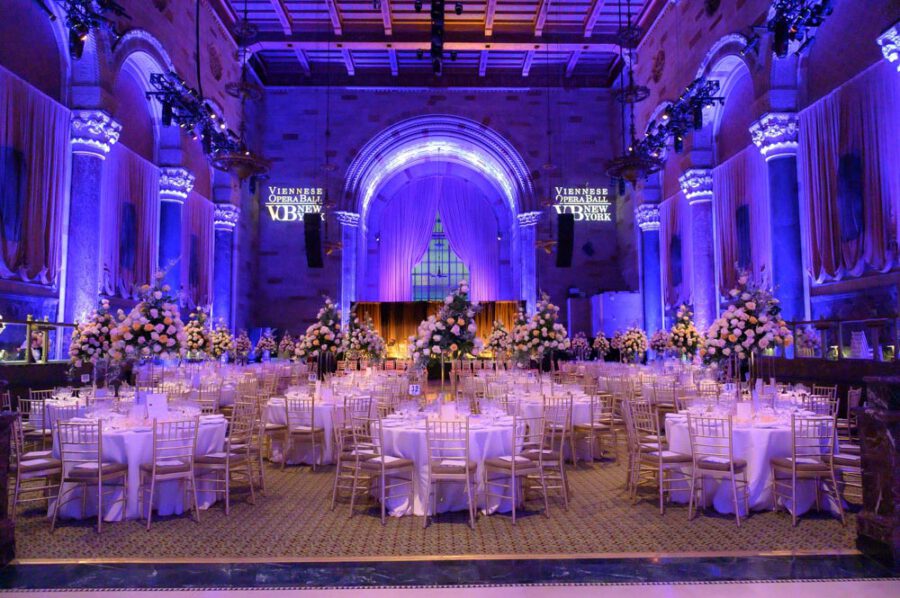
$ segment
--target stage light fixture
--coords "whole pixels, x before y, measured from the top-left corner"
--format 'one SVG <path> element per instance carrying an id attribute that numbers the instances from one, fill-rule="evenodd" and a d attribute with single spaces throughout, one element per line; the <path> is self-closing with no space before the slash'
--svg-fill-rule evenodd
<path id="1" fill-rule="evenodd" d="M 703 105 L 694 106 L 692 115 L 693 119 L 693 127 L 695 130 L 699 130 L 703 128 Z"/>
<path id="2" fill-rule="evenodd" d="M 675 152 L 679 154 L 683 152 L 684 146 L 684 140 L 682 134 L 676 134 L 673 140 L 673 144 Z"/>
<path id="3" fill-rule="evenodd" d="M 421 12 L 423 7 L 423 1 L 421 0 L 415 0 L 414 4 L 414 8 L 416 12 Z"/>
<path id="4" fill-rule="evenodd" d="M 422 59 L 424 55 L 424 51 L 422 49 L 418 49 L 416 52 L 416 55 L 417 59 L 421 60 Z"/>
<path id="5" fill-rule="evenodd" d="M 456 61 L 458 56 L 458 52 L 454 50 L 450 52 L 450 57 L 451 61 Z"/>
<path id="6" fill-rule="evenodd" d="M 173 117 L 173 109 L 172 104 L 167 102 L 163 102 L 162 105 L 161 118 L 163 126 L 167 127 L 172 125 Z"/>
<path id="7" fill-rule="evenodd" d="M 455 14 L 458 16 L 462 14 L 463 12 L 463 3 L 461 2 L 456 2 L 454 8 Z"/>

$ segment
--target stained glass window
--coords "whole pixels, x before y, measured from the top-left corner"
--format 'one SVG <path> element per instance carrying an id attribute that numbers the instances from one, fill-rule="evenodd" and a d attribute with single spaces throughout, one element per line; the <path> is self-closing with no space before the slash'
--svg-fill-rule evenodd
<path id="1" fill-rule="evenodd" d="M 422 259 L 412 270 L 412 295 L 414 301 L 441 300 L 462 280 L 468 278 L 468 268 L 452 250 L 445 235 L 440 217 L 437 215 L 429 245 Z"/>

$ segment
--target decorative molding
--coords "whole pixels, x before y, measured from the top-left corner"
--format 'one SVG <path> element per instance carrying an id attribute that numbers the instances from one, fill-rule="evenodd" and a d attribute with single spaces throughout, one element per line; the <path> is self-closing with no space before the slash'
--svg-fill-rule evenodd
<path id="1" fill-rule="evenodd" d="M 712 170 L 708 169 L 689 169 L 682 174 L 679 178 L 679 183 L 682 191 L 690 206 L 699 203 L 711 202 L 713 195 L 713 187 Z"/>
<path id="2" fill-rule="evenodd" d="M 746 47 L 748 40 L 745 36 L 738 33 L 732 33 L 724 36 L 717 40 L 709 49 L 701 62 L 695 75 L 695 79 L 708 75 L 707 70 L 713 64 L 712 62 L 723 48 L 733 43 L 738 49 L 742 49 Z M 733 53 L 738 55 L 738 52 Z"/>
<path id="3" fill-rule="evenodd" d="M 880 47 L 884 57 L 889 63 L 897 63 L 897 71 L 900 72 L 900 21 L 898 21 L 877 38 L 877 42 Z"/>
<path id="4" fill-rule="evenodd" d="M 360 218 L 360 214 L 355 212 L 341 211 L 334 212 L 335 217 L 340 224 L 344 226 L 355 227 L 359 225 Z"/>
<path id="5" fill-rule="evenodd" d="M 164 167 L 160 169 L 159 190 L 160 200 L 164 202 L 171 202 L 183 204 L 194 184 L 195 178 L 187 169 L 180 167 Z"/>
<path id="6" fill-rule="evenodd" d="M 160 63 L 159 67 L 169 71 L 176 70 L 173 63 L 164 46 L 155 36 L 143 29 L 131 29 L 114 42 L 113 48 L 119 68 L 132 53 L 141 51 L 147 53 Z M 153 52 L 148 52 L 148 47 L 152 48 Z"/>
<path id="7" fill-rule="evenodd" d="M 103 160 L 109 152 L 114 144 L 118 141 L 122 127 L 119 123 L 113 120 L 109 114 L 100 110 L 73 110 L 71 126 L 71 145 L 73 153 L 97 157 Z"/>
<path id="8" fill-rule="evenodd" d="M 644 203 L 637 207 L 635 211 L 635 219 L 638 226 L 642 232 L 658 231 L 660 228 L 660 214 L 659 205 L 654 203 Z"/>
<path id="9" fill-rule="evenodd" d="M 240 209 L 236 206 L 224 203 L 215 205 L 214 220 L 214 227 L 216 230 L 233 231 L 239 222 L 240 214 Z"/>
<path id="10" fill-rule="evenodd" d="M 539 222 L 543 213 L 539 211 L 532 211 L 519 214 L 517 216 L 518 223 L 520 227 L 531 227 L 536 226 Z"/>
<path id="11" fill-rule="evenodd" d="M 796 113 L 778 112 L 772 112 L 764 115 L 750 126 L 750 130 L 752 141 L 759 149 L 767 161 L 776 157 L 796 155 L 798 147 L 799 121 Z"/>

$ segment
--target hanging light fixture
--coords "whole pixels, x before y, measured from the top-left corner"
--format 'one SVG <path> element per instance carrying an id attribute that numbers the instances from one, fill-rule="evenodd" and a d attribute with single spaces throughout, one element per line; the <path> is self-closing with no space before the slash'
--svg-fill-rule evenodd
<path id="1" fill-rule="evenodd" d="M 623 62 L 623 69 L 620 75 L 620 87 L 616 96 L 621 105 L 621 110 L 623 154 L 607 162 L 607 175 L 619 182 L 619 193 L 624 193 L 623 182 L 627 181 L 634 186 L 637 182 L 660 170 L 663 164 L 658 155 L 654 155 L 638 144 L 635 129 L 635 105 L 649 97 L 649 88 L 635 84 L 633 66 L 637 56 L 636 48 L 640 35 L 639 29 L 631 24 L 631 0 L 627 4 L 627 14 L 624 18 L 619 6 L 619 31 L 617 36 L 620 47 L 620 58 Z"/>
<path id="2" fill-rule="evenodd" d="M 324 163 L 321 168 L 325 175 L 324 193 L 322 209 L 322 215 L 325 225 L 325 238 L 323 242 L 323 247 L 326 255 L 331 255 L 342 250 L 343 248 L 342 240 L 335 241 L 330 239 L 328 221 L 328 213 L 335 209 L 336 205 L 331 199 L 329 194 L 330 178 L 330 173 L 337 168 L 330 162 L 330 139 L 331 135 L 330 124 L 330 112 L 331 80 L 330 71 L 326 71 L 326 88 L 325 127 L 324 134 L 325 138 L 324 151 Z M 330 41 L 327 49 L 330 54 Z"/>
<path id="3" fill-rule="evenodd" d="M 113 0 L 55 0 L 65 15 L 65 25 L 69 32 L 69 46 L 70 54 L 76 59 L 80 59 L 83 53 L 84 46 L 91 32 L 106 28 L 117 38 L 119 37 L 114 24 L 105 14 L 109 13 L 120 18 L 130 19 L 124 8 Z M 35 0 L 38 5 L 49 17 L 51 21 L 56 21 L 56 16 L 44 0 Z"/>
<path id="4" fill-rule="evenodd" d="M 270 168 L 269 162 L 249 149 L 245 139 L 246 125 L 245 103 L 249 99 L 254 100 L 262 97 L 262 89 L 257 85 L 248 81 L 249 55 L 248 45 L 255 35 L 255 28 L 247 17 L 247 0 L 244 0 L 243 17 L 238 23 L 238 49 L 241 65 L 240 80 L 226 86 L 226 92 L 240 100 L 240 125 L 236 148 L 214 153 L 212 157 L 212 163 L 214 167 L 232 174 L 241 181 L 253 177 L 260 177 L 266 175 Z M 197 0 L 197 53 L 199 66 L 199 0 Z"/>

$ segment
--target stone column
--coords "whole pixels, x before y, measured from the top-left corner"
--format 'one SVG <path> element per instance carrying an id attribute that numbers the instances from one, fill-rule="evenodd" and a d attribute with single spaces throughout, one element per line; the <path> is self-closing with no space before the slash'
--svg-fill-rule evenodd
<path id="1" fill-rule="evenodd" d="M 68 218 L 63 290 L 63 321 L 72 322 L 91 311 L 96 305 L 102 282 L 100 257 L 101 252 L 103 213 L 102 198 L 104 161 L 112 146 L 118 141 L 122 126 L 113 120 L 107 113 L 99 110 L 73 110 L 72 115 L 71 140 L 72 159 L 71 180 L 71 193 Z"/>
<path id="2" fill-rule="evenodd" d="M 798 119 L 795 113 L 767 113 L 750 126 L 752 141 L 759 149 L 767 162 L 771 229 L 772 281 L 776 298 L 780 299 L 784 318 L 789 321 L 806 319 L 808 304 L 803 261 L 797 163 L 798 135 Z"/>
<path id="3" fill-rule="evenodd" d="M 541 212 L 535 211 L 517 214 L 518 226 L 518 235 L 520 247 L 522 267 L 521 274 L 521 298 L 526 301 L 526 309 L 528 313 L 533 313 L 536 308 L 537 297 L 536 278 L 536 229 L 541 216 Z"/>
<path id="4" fill-rule="evenodd" d="M 233 295 L 234 232 L 240 218 L 240 209 L 231 204 L 217 204 L 215 208 L 214 221 L 215 238 L 213 272 L 213 295 L 212 316 L 215 322 L 221 319 L 229 326 L 233 326 L 233 315 L 232 311 Z"/>
<path id="5" fill-rule="evenodd" d="M 183 265 L 182 246 L 183 205 L 194 183 L 194 176 L 184 168 L 178 167 L 165 167 L 160 169 L 159 191 L 160 205 L 158 265 L 161 270 L 166 270 L 165 281 L 175 292 L 181 288 L 181 273 Z"/>
<path id="6" fill-rule="evenodd" d="M 650 334 L 663 328 L 663 312 L 662 289 L 660 262 L 660 217 L 658 203 L 643 203 L 635 209 L 635 220 L 640 230 L 641 280 L 644 323 L 645 330 Z"/>
<path id="7" fill-rule="evenodd" d="M 688 203 L 690 214 L 690 240 L 691 254 L 683 257 L 691 263 L 691 278 L 689 282 L 693 299 L 693 307 L 695 320 L 698 330 L 705 331 L 717 316 L 717 297 L 714 242 L 712 174 L 710 169 L 689 169 L 679 179 L 680 185 Z"/>
<path id="8" fill-rule="evenodd" d="M 342 236 L 341 297 L 340 306 L 342 318 L 342 324 L 346 326 L 349 322 L 351 303 L 356 299 L 356 285 L 358 241 L 360 214 L 352 212 L 338 211 L 334 214 L 341 227 Z"/>

